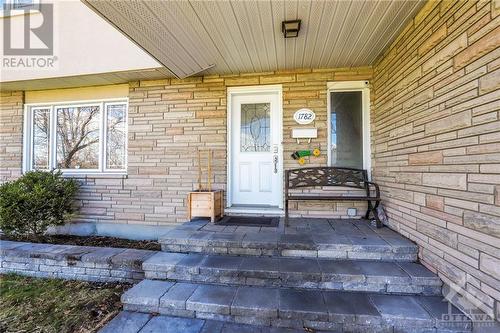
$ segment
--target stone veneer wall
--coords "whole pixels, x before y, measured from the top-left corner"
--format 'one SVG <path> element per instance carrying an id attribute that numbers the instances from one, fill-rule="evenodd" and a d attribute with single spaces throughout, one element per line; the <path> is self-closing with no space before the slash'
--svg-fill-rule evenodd
<path id="1" fill-rule="evenodd" d="M 130 190 L 131 195 L 123 200 L 133 200 L 133 207 L 115 213 L 116 223 L 124 220 L 142 223 L 184 222 L 186 214 L 185 201 L 187 192 L 197 188 L 197 157 L 196 153 L 199 148 L 213 148 L 215 157 L 213 169 L 215 177 L 214 188 L 226 189 L 227 120 L 226 101 L 227 87 L 233 86 L 283 84 L 283 128 L 285 169 L 300 166 L 289 157 L 293 151 L 307 147 L 320 147 L 324 154 L 318 158 L 311 158 L 310 166 L 326 165 L 327 135 L 327 115 L 326 82 L 336 80 L 361 80 L 370 79 L 372 75 L 371 67 L 358 69 L 308 70 L 246 74 L 240 75 L 195 77 L 182 80 L 171 79 L 139 82 L 130 84 L 129 103 L 129 134 L 128 179 L 123 181 L 124 188 Z M 302 106 L 312 108 L 316 113 L 315 126 L 319 127 L 319 137 L 309 145 L 305 144 L 298 145 L 291 137 L 291 127 L 294 126 L 293 113 Z M 336 216 L 346 216 L 346 208 L 354 206 L 364 208 L 366 204 L 326 203 L 309 202 L 291 205 L 292 213 L 313 216 L 332 216 L 332 210 L 336 212 Z M 122 186 L 118 179 L 115 185 Z"/>
<path id="2" fill-rule="evenodd" d="M 375 66 L 373 90 L 374 100 L 372 111 L 372 144 L 374 179 L 381 184 L 390 226 L 420 244 L 420 258 L 429 267 L 438 272 L 444 281 L 491 316 L 499 317 L 500 283 L 500 130 L 499 109 L 500 1 L 430 1 L 403 31 Z M 196 177 L 195 151 L 199 147 L 210 147 L 216 150 L 214 187 L 224 188 L 226 181 L 226 87 L 231 86 L 283 83 L 285 169 L 297 166 L 289 157 L 291 152 L 299 148 L 290 137 L 293 111 L 306 105 L 317 112 L 316 125 L 319 129 L 319 138 L 310 147 L 320 146 L 326 152 L 326 82 L 336 80 L 363 80 L 372 78 L 371 68 L 360 69 L 300 70 L 288 72 L 196 77 L 183 80 L 144 81 L 130 84 L 129 137 L 129 176 L 115 178 L 95 177 L 83 179 L 82 220 L 101 223 L 105 222 L 152 226 L 185 221 L 184 195 L 195 187 Z M 2 92 L 0 107 L 0 182 L 20 176 L 22 152 L 22 92 Z M 312 216 L 331 216 L 330 210 L 334 209 L 337 216 L 343 216 L 348 205 L 341 203 L 322 204 L 311 202 L 291 205 L 295 212 Z M 325 154 L 308 165 L 326 165 Z"/>
<path id="3" fill-rule="evenodd" d="M 284 169 L 301 167 L 289 156 L 294 150 L 320 147 L 323 153 L 319 158 L 312 157 L 308 166 L 325 166 L 327 161 L 327 81 L 370 80 L 372 76 L 372 68 L 301 70 L 234 75 L 194 77 L 182 80 L 171 79 L 135 82 L 130 82 L 128 134 L 128 173 L 127 177 L 115 176 L 89 176 L 81 179 L 82 191 L 80 195 L 81 211 L 78 228 L 72 225 L 60 231 L 65 232 L 110 234 L 141 238 L 145 235 L 161 235 L 162 231 L 157 228 L 186 220 L 186 194 L 197 187 L 197 149 L 211 147 L 214 151 L 214 188 L 225 189 L 226 185 L 227 124 L 226 99 L 228 86 L 283 84 L 283 109 Z M 22 155 L 22 92 L 2 93 L 0 133 L 6 137 L 1 143 L 0 158 L 2 162 L 2 180 L 13 179 L 20 175 Z M 330 202 L 294 202 L 290 204 L 291 215 L 301 215 L 331 217 L 347 217 L 347 207 L 357 207 L 360 215 L 365 213 L 366 203 Z M 309 144 L 297 144 L 291 137 L 291 127 L 297 126 L 293 120 L 294 111 L 303 107 L 309 107 L 317 113 L 314 126 L 318 127 L 318 139 Z"/>
<path id="4" fill-rule="evenodd" d="M 391 227 L 418 243 L 420 247 L 419 257 L 424 264 L 438 273 L 446 284 L 491 316 L 498 319 L 500 315 L 500 49 L 500 1 L 430 1 L 402 32 L 374 67 L 374 106 L 372 110 L 372 145 L 374 180 L 381 185 L 383 201 Z"/>
<path id="5" fill-rule="evenodd" d="M 21 175 L 22 152 L 23 136 L 23 116 L 24 92 L 0 92 L 0 183 L 5 181 L 14 179 Z"/>
<path id="6" fill-rule="evenodd" d="M 120 248 L 96 247 L 18 242 L 1 240 L 0 245 L 0 274 L 13 273 L 28 276 L 47 278 L 55 278 L 102 282 L 120 281 L 125 282 L 138 282 L 145 278 L 145 273 L 142 267 L 142 263 L 157 252 L 155 251 Z"/>

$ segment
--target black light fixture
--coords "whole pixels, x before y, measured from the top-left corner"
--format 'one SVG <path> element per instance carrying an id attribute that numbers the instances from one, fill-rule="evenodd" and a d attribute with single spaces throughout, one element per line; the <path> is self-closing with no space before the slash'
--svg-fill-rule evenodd
<path id="1" fill-rule="evenodd" d="M 297 37 L 300 29 L 301 24 L 301 20 L 290 20 L 286 21 L 282 21 L 282 32 L 285 38 L 292 38 Z"/>

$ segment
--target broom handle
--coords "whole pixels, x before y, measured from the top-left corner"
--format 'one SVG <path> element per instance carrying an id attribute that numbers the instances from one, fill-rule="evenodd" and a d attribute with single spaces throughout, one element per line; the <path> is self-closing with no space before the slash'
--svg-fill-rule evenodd
<path id="1" fill-rule="evenodd" d="M 211 183 L 212 179 L 211 170 L 212 150 L 210 148 L 207 153 L 208 153 L 208 191 L 212 191 L 212 187 Z"/>
<path id="2" fill-rule="evenodd" d="M 199 149 L 197 152 L 198 158 L 198 191 L 200 191 L 201 193 L 202 187 L 202 183 L 201 179 L 202 175 L 201 158 L 201 154 Z"/>

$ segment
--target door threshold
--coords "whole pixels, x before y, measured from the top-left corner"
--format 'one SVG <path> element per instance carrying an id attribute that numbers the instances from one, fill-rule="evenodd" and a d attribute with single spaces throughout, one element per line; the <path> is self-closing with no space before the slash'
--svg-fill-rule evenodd
<path id="1" fill-rule="evenodd" d="M 225 215 L 234 216 L 284 216 L 284 210 L 278 207 L 248 206 L 234 206 L 225 208 Z"/>

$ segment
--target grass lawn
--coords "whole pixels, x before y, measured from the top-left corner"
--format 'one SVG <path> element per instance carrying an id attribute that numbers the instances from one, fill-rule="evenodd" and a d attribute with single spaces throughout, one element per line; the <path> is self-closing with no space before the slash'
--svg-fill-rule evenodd
<path id="1" fill-rule="evenodd" d="M 120 296 L 131 285 L 116 283 L 96 283 L 50 279 L 32 278 L 9 274 L 0 276 L 0 332 L 55 332 L 59 333 L 66 332 L 96 332 L 108 321 L 118 313 L 121 307 Z"/>

